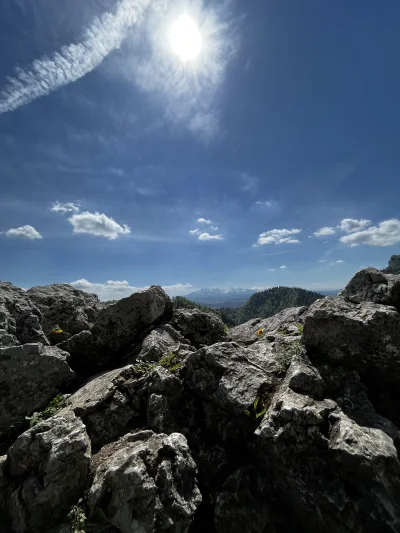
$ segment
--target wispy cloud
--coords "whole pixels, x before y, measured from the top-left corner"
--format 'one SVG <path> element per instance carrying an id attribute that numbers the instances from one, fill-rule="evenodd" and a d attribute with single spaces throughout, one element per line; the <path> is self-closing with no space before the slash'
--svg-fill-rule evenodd
<path id="1" fill-rule="evenodd" d="M 79 204 L 78 202 L 74 203 L 70 202 L 66 203 L 61 203 L 57 201 L 56 202 L 52 204 L 50 210 L 54 212 L 58 212 L 63 214 L 71 212 L 76 213 L 78 213 L 80 209 Z"/>
<path id="2" fill-rule="evenodd" d="M 45 57 L 35 60 L 29 69 L 16 68 L 14 77 L 9 79 L 8 85 L 0 92 L 0 113 L 12 111 L 65 85 L 76 81 L 95 69 L 113 50 L 119 48 L 127 33 L 128 29 L 139 22 L 144 12 L 150 3 L 150 0 L 122 0 L 118 6 L 115 13 L 105 13 L 100 17 L 96 17 L 87 29 L 83 33 L 81 41 L 63 47 L 50 58 Z"/>
<path id="3" fill-rule="evenodd" d="M 246 172 L 244 172 L 239 175 L 239 181 L 240 183 L 239 190 L 247 192 L 256 192 L 258 188 L 259 182 L 259 178 Z"/>
<path id="4" fill-rule="evenodd" d="M 400 219 L 389 219 L 381 222 L 379 225 L 370 227 L 361 231 L 353 232 L 340 238 L 340 242 L 353 247 L 361 245 L 380 246 L 382 247 L 395 245 L 400 242 Z M 369 223 L 371 221 L 365 221 Z"/>
<path id="5" fill-rule="evenodd" d="M 301 242 L 297 239 L 294 239 L 293 236 L 301 233 L 301 229 L 275 229 L 259 234 L 258 245 L 277 244 L 284 244 L 282 243 L 290 244 L 297 243 Z"/>
<path id="6" fill-rule="evenodd" d="M 29 225 L 26 225 L 21 227 L 16 228 L 12 228 L 4 232 L 4 235 L 9 238 L 25 238 L 31 240 L 35 240 L 43 238 L 41 234 L 33 227 Z"/>
<path id="7" fill-rule="evenodd" d="M 198 218 L 197 221 L 199 223 L 210 225 L 212 224 L 212 221 L 204 218 Z"/>
<path id="8" fill-rule="evenodd" d="M 85 279 L 79 279 L 69 284 L 79 289 L 97 294 L 101 300 L 109 300 L 120 299 L 128 296 L 133 293 L 142 291 L 147 289 L 149 286 L 141 287 L 131 286 L 128 281 L 110 280 L 104 283 L 97 283 L 91 282 Z M 162 286 L 167 293 L 172 294 L 186 292 L 193 287 L 188 283 L 176 283 L 178 284 Z"/>
<path id="9" fill-rule="evenodd" d="M 72 224 L 74 233 L 85 233 L 104 237 L 113 240 L 119 237 L 120 235 L 129 234 L 131 230 L 129 226 L 125 225 L 122 226 L 113 219 L 102 213 L 94 212 L 96 213 L 84 212 L 82 213 L 73 215 L 67 220 Z"/>
<path id="10" fill-rule="evenodd" d="M 283 265 L 279 268 L 281 269 L 285 269 L 288 267 L 284 265 Z"/>

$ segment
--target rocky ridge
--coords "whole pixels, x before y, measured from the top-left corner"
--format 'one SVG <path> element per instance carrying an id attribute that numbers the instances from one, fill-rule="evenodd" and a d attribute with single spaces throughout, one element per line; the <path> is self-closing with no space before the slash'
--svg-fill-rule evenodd
<path id="1" fill-rule="evenodd" d="M 271 318 L 253 320 L 227 331 L 219 317 L 197 310 L 173 310 L 170 299 L 158 285 L 105 307 L 95 297 L 64 285 L 35 288 L 25 292 L 8 283 L 0 283 L 0 455 L 0 533 L 56 533 L 100 531 L 131 533 L 195 533 L 206 530 L 219 533 L 276 533 L 291 532 L 366 533 L 400 531 L 400 403 L 398 392 L 400 377 L 400 276 L 368 269 L 358 272 L 338 296 L 323 298 L 308 307 L 286 309 Z"/>

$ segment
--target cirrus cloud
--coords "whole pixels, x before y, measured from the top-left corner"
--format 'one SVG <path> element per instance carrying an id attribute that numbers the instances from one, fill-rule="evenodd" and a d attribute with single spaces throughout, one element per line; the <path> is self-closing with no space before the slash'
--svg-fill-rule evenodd
<path id="1" fill-rule="evenodd" d="M 31 240 L 37 240 L 43 238 L 41 234 L 33 227 L 29 225 L 27 225 L 20 227 L 16 228 L 12 228 L 3 233 L 7 238 L 25 238 Z"/>
<path id="2" fill-rule="evenodd" d="M 94 235 L 104 237 L 110 240 L 113 240 L 119 237 L 120 235 L 129 234 L 131 230 L 129 226 L 125 225 L 122 226 L 113 219 L 102 213 L 94 212 L 95 213 L 87 212 L 82 212 L 84 213 L 74 214 L 67 220 L 72 224 L 74 233 L 85 233 Z"/>
<path id="3" fill-rule="evenodd" d="M 64 214 L 69 212 L 78 213 L 80 209 L 79 207 L 79 203 L 78 202 L 74 203 L 70 202 L 66 203 L 61 203 L 57 201 L 52 204 L 50 210 L 54 212 L 59 212 L 63 214 Z"/>

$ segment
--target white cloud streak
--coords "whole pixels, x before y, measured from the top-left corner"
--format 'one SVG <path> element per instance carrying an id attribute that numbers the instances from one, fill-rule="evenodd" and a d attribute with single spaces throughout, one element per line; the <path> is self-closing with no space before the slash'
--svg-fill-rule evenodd
<path id="1" fill-rule="evenodd" d="M 49 209 L 54 212 L 58 212 L 64 214 L 69 212 L 78 213 L 80 209 L 78 203 L 74 203 L 70 202 L 66 203 L 61 203 L 57 201 L 56 202 L 51 205 L 53 206 Z"/>
<path id="2" fill-rule="evenodd" d="M 89 27 L 84 31 L 81 42 L 62 47 L 60 52 L 56 52 L 50 57 L 45 57 L 35 60 L 29 69 L 25 70 L 19 67 L 15 68 L 15 76 L 9 79 L 8 84 L 0 92 L 0 113 L 10 112 L 36 99 L 46 95 L 60 88 L 81 78 L 93 70 L 114 50 L 119 48 L 127 33 L 128 29 L 139 22 L 144 12 L 150 3 L 150 0 L 122 0 L 118 6 L 115 13 L 107 13 L 95 18 Z"/>
<path id="3" fill-rule="evenodd" d="M 332 235 L 336 233 L 336 231 L 334 227 L 323 227 L 321 228 L 315 232 L 314 231 L 314 235 L 318 237 L 323 236 Z"/>
<path id="4" fill-rule="evenodd" d="M 293 236 L 301 233 L 302 229 L 290 229 L 292 230 L 284 229 L 275 229 L 259 234 L 258 245 L 275 244 L 292 244 L 301 242 L 297 239 L 293 239 L 292 235 Z"/>
<path id="5" fill-rule="evenodd" d="M 214 240 L 215 241 L 219 241 L 223 240 L 223 239 L 222 235 L 216 234 L 218 235 L 212 235 L 207 232 L 203 233 L 201 233 L 198 237 L 199 240 L 204 241 L 210 241 Z"/>
<path id="6" fill-rule="evenodd" d="M 147 289 L 149 287 L 139 287 L 131 286 L 128 281 L 124 280 L 123 281 L 111 280 L 104 283 L 94 283 L 85 279 L 82 279 L 69 283 L 73 286 L 84 291 L 97 294 L 101 300 L 111 300 L 125 298 L 133 293 L 142 291 Z M 192 288 L 192 285 L 188 283 L 176 283 L 178 284 L 162 286 L 167 293 L 173 294 L 176 293 L 186 292 Z"/>
<path id="7" fill-rule="evenodd" d="M 279 268 L 281 269 L 285 269 L 288 267 L 284 265 L 283 265 Z"/>
<path id="8" fill-rule="evenodd" d="M 210 225 L 212 224 L 212 221 L 204 218 L 198 218 L 197 221 L 199 223 Z"/>
<path id="9" fill-rule="evenodd" d="M 364 230 L 355 232 L 340 238 L 341 243 L 354 247 L 361 245 L 379 246 L 383 247 L 390 246 L 400 243 L 400 219 L 390 219 L 380 223 L 379 225 L 370 227 Z"/>
<path id="10" fill-rule="evenodd" d="M 20 227 L 16 228 L 12 228 L 3 233 L 7 238 L 25 238 L 31 240 L 37 240 L 43 238 L 41 234 L 33 227 L 29 225 L 27 225 Z"/>
<path id="11" fill-rule="evenodd" d="M 113 240 L 117 238 L 121 235 L 128 234 L 130 233 L 130 227 L 126 225 L 122 226 L 111 218 L 102 213 L 94 212 L 96 213 L 84 212 L 82 213 L 73 215 L 67 220 L 72 224 L 74 233 L 85 233 L 103 237 Z"/>
<path id="12" fill-rule="evenodd" d="M 348 218 L 342 220 L 339 226 L 342 231 L 346 233 L 352 233 L 360 231 L 364 229 L 371 224 L 371 220 L 363 219 L 354 219 Z"/>

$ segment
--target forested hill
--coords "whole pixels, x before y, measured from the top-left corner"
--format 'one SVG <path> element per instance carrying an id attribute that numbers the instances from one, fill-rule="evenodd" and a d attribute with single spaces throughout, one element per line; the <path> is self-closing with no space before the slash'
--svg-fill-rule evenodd
<path id="1" fill-rule="evenodd" d="M 242 308 L 228 308 L 212 309 L 202 306 L 182 297 L 177 297 L 173 299 L 175 308 L 197 308 L 207 312 L 212 312 L 220 316 L 224 323 L 231 327 L 244 323 L 253 318 L 266 318 L 273 315 L 286 308 L 304 306 L 308 306 L 318 299 L 324 298 L 324 295 L 311 291 L 299 288 L 283 287 L 279 286 L 256 293 L 250 297 L 247 303 Z"/>
<path id="2" fill-rule="evenodd" d="M 255 294 L 249 298 L 248 302 L 243 307 L 238 310 L 238 323 L 243 323 L 253 318 L 266 318 L 271 316 L 286 308 L 304 306 L 309 306 L 315 301 L 325 297 L 321 294 L 300 288 L 278 286 Z"/>
<path id="3" fill-rule="evenodd" d="M 400 255 L 393 255 L 390 259 L 387 268 L 383 269 L 383 272 L 391 274 L 400 274 Z"/>

